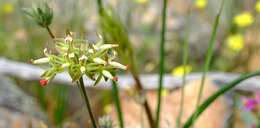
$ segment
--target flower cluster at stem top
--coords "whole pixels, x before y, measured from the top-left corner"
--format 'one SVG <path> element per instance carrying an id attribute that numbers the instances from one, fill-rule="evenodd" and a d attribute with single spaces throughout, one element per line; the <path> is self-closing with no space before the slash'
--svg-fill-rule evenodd
<path id="1" fill-rule="evenodd" d="M 71 34 L 67 34 L 66 38 L 59 39 L 55 39 L 55 45 L 56 49 L 52 52 L 45 48 L 44 53 L 45 57 L 36 60 L 32 60 L 32 64 L 42 64 L 47 63 L 51 67 L 45 71 L 42 75 L 43 80 L 40 80 L 40 85 L 43 86 L 47 85 L 57 74 L 66 71 L 68 72 L 73 81 L 78 81 L 82 76 L 86 75 L 90 79 L 95 81 L 95 85 L 103 78 L 106 80 L 110 79 L 113 80 L 117 80 L 117 77 L 113 76 L 116 69 L 126 70 L 127 66 L 121 64 L 115 61 L 116 56 L 117 52 L 112 49 L 119 46 L 115 44 L 103 44 L 103 39 L 99 40 L 96 44 L 89 44 L 86 40 L 78 39 L 73 39 Z"/>

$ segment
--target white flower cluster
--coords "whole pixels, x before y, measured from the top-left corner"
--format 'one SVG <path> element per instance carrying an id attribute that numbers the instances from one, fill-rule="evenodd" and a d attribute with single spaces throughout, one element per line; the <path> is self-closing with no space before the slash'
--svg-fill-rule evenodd
<path id="1" fill-rule="evenodd" d="M 33 61 L 33 64 L 41 64 L 48 63 L 51 67 L 42 74 L 43 79 L 48 81 L 54 78 L 56 74 L 66 71 L 69 73 L 73 81 L 77 81 L 84 75 L 91 79 L 95 81 L 96 85 L 103 77 L 106 81 L 108 79 L 115 80 L 118 78 L 113 75 L 116 69 L 126 70 L 128 67 L 113 60 L 116 58 L 116 52 L 112 49 L 119 46 L 118 45 L 112 44 L 104 44 L 100 41 L 98 41 L 102 43 L 94 44 L 90 44 L 85 40 L 75 39 L 75 41 L 69 33 L 64 39 L 56 39 L 55 41 L 57 54 L 52 54 L 45 48 L 44 51 L 45 57 L 38 59 Z"/>

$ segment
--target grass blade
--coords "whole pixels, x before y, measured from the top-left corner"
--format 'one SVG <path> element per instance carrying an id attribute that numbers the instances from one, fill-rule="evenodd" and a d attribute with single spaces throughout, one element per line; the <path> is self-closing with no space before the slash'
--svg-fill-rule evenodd
<path id="1" fill-rule="evenodd" d="M 117 114 L 119 120 L 120 128 L 124 128 L 123 114 L 122 112 L 120 100 L 118 92 L 119 92 L 117 84 L 115 81 L 112 81 L 112 96 L 115 103 L 116 108 L 117 112 L 118 116 Z"/>
<path id="2" fill-rule="evenodd" d="M 130 64 L 129 69 L 135 81 L 135 86 L 140 96 L 143 91 L 143 87 L 139 77 L 139 71 L 136 65 L 136 61 L 134 51 L 131 43 L 129 39 L 128 34 L 123 25 L 118 17 L 116 17 L 114 13 L 110 14 L 106 13 L 106 9 L 103 8 L 101 12 L 99 12 L 100 18 L 100 25 L 102 33 L 103 39 L 104 37 L 105 42 L 118 44 L 119 46 L 117 50 L 119 57 L 125 64 Z M 150 108 L 149 104 L 145 95 L 143 95 L 145 100 L 143 106 L 145 110 L 149 123 L 150 127 L 154 128 L 154 120 L 152 116 L 152 112 Z"/>
<path id="3" fill-rule="evenodd" d="M 213 103 L 217 98 L 233 88 L 243 81 L 255 76 L 259 76 L 260 75 L 260 71 L 258 71 L 244 75 L 240 76 L 239 78 L 235 80 L 230 83 L 223 85 L 221 89 L 220 89 L 201 104 L 186 122 L 183 127 L 184 128 L 188 128 L 192 125 L 193 121 L 195 121 L 200 115 L 201 114 L 208 108 L 206 107 L 209 107 L 211 103 Z"/>
<path id="4" fill-rule="evenodd" d="M 159 84 L 157 100 L 156 118 L 156 122 L 154 123 L 156 123 L 155 127 L 158 128 L 159 128 L 160 124 L 159 125 L 160 121 L 160 115 L 161 105 L 161 101 L 163 85 L 164 68 L 165 54 L 165 41 L 166 25 L 167 9 L 167 4 L 168 0 L 163 0 L 162 17 L 161 21 L 162 23 L 161 37 L 160 48 L 160 63 L 159 80 Z"/>
<path id="5" fill-rule="evenodd" d="M 213 53 L 215 42 L 216 37 L 217 33 L 217 29 L 219 25 L 220 18 L 223 8 L 224 4 L 224 0 L 222 0 L 221 6 L 219 11 L 215 19 L 214 25 L 213 28 L 210 39 L 208 48 L 206 56 L 206 61 L 204 65 L 202 77 L 200 86 L 199 91 L 199 93 L 196 105 L 196 110 L 200 104 L 201 99 L 202 97 L 205 81 L 207 73 L 209 69 L 210 65 L 213 55 Z"/>
<path id="6" fill-rule="evenodd" d="M 183 44 L 183 52 L 182 65 L 184 65 L 184 66 L 188 65 L 189 57 L 189 43 L 188 41 L 190 28 L 191 14 L 191 7 L 190 5 L 188 12 L 188 19 L 187 26 L 185 32 Z M 180 128 L 181 126 L 181 121 L 184 109 L 184 102 L 185 90 L 184 86 L 186 85 L 186 79 L 187 71 L 185 67 L 184 69 L 184 73 L 182 77 L 181 95 L 180 102 L 181 100 L 180 104 L 180 107 L 176 121 L 176 128 Z"/>

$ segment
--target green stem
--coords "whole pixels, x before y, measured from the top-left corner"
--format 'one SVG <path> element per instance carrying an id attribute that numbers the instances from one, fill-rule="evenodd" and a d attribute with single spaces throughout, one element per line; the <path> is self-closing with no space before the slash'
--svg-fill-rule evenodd
<path id="1" fill-rule="evenodd" d="M 55 39 L 55 37 L 53 33 L 49 27 L 48 25 L 46 28 L 49 34 L 52 39 Z"/>
<path id="2" fill-rule="evenodd" d="M 185 40 L 183 48 L 183 65 L 185 66 L 184 71 L 184 73 L 182 77 L 181 95 L 181 99 L 179 112 L 177 118 L 176 122 L 177 128 L 179 128 L 181 125 L 181 120 L 184 109 L 183 106 L 184 108 L 184 102 L 185 90 L 186 78 L 186 74 L 187 72 L 186 67 L 188 63 L 189 48 L 189 44 L 187 40 Z"/>
<path id="3" fill-rule="evenodd" d="M 188 14 L 188 19 L 185 35 L 183 47 L 183 56 L 182 65 L 184 65 L 184 66 L 188 65 L 189 55 L 189 43 L 188 41 L 190 28 L 190 24 L 191 16 L 190 17 L 191 11 L 191 7 L 189 7 Z M 181 95 L 181 99 L 179 112 L 176 120 L 176 127 L 179 128 L 181 127 L 181 121 L 184 109 L 184 101 L 185 91 L 186 79 L 187 71 L 185 67 L 184 69 L 184 73 L 182 77 Z"/>
<path id="4" fill-rule="evenodd" d="M 97 125 L 95 120 L 94 115 L 92 111 L 90 103 L 88 98 L 87 93 L 85 89 L 83 78 L 81 77 L 79 80 L 79 82 L 77 82 L 79 88 L 81 92 L 82 96 L 84 99 L 87 109 L 89 113 L 92 124 L 93 127 L 96 128 L 97 128 Z"/>
<path id="5" fill-rule="evenodd" d="M 161 98 L 162 94 L 161 93 L 163 88 L 163 84 L 164 68 L 165 52 L 164 45 L 165 47 L 165 37 L 166 25 L 167 9 L 167 4 L 168 0 L 163 0 L 162 16 L 161 20 L 162 22 L 161 26 L 162 28 L 161 33 L 160 50 L 160 64 L 159 79 L 159 83 L 157 100 L 158 104 L 157 102 L 156 119 L 156 123 L 155 127 L 158 128 L 159 128 L 160 124 L 159 125 L 160 121 L 160 117 L 161 103 Z"/>
<path id="6" fill-rule="evenodd" d="M 115 103 L 118 116 L 120 125 L 121 128 L 124 128 L 123 113 L 122 112 L 120 100 L 118 92 L 119 92 L 117 84 L 115 81 L 112 81 L 112 92 L 113 98 Z"/>
<path id="7" fill-rule="evenodd" d="M 259 76 L 260 75 L 260 71 L 257 71 L 255 72 L 243 75 L 229 83 L 222 86 L 222 88 L 220 89 L 215 93 L 205 100 L 195 111 L 189 118 L 185 123 L 183 127 L 184 128 L 189 128 L 193 123 L 211 104 L 212 103 L 219 97 L 223 95 L 223 94 L 237 86 L 240 83 L 250 78 L 255 76 Z"/>
<path id="8" fill-rule="evenodd" d="M 127 34 L 123 32 L 123 34 L 121 33 L 122 36 L 121 39 L 112 42 L 119 42 L 120 45 L 124 47 L 127 47 L 128 53 L 125 52 L 126 49 L 123 50 L 125 51 L 121 53 L 125 53 L 125 56 L 128 56 L 129 57 L 125 60 L 128 60 L 130 65 L 130 69 L 129 69 L 134 79 L 136 84 L 135 85 L 137 92 L 141 95 L 143 91 L 143 87 L 138 74 L 139 74 L 138 71 L 136 64 L 136 59 L 134 58 L 135 56 L 130 43 L 128 39 Z M 153 128 L 155 127 L 155 125 L 151 109 L 150 108 L 148 101 L 145 95 L 143 95 L 145 100 L 143 104 L 142 104 L 145 110 L 148 120 L 150 127 Z M 99 10 L 100 20 L 103 20 L 101 19 L 107 16 L 107 15 L 104 10 L 102 3 L 102 0 L 97 0 L 98 10 Z M 111 22 L 111 24 L 117 24 L 115 28 L 112 29 L 114 29 L 121 32 L 124 31 L 121 25 L 121 23 L 120 21 L 116 21 L 113 19 L 111 19 L 108 21 L 105 22 Z M 120 59 L 125 58 L 123 57 Z M 109 33 L 110 35 L 112 34 L 110 33 Z M 122 38 L 123 40 L 123 41 L 121 40 Z M 124 56 L 124 55 L 120 55 L 123 56 Z M 102 24 L 102 21 L 101 22 Z M 113 38 L 113 35 L 112 36 Z M 126 39 L 123 39 L 124 38 Z"/>
<path id="9" fill-rule="evenodd" d="M 143 95 L 144 99 L 143 107 L 144 107 L 148 120 L 150 127 L 150 128 L 154 128 L 155 127 L 154 125 L 154 121 L 151 109 L 150 108 L 148 101 L 145 95 Z M 131 73 L 136 83 L 136 88 L 139 94 L 142 95 L 142 92 L 143 88 L 140 80 L 137 74 L 135 74 L 133 70 L 135 69 L 133 69 L 132 68 Z"/>
<path id="10" fill-rule="evenodd" d="M 220 18 L 223 8 L 224 4 L 224 0 L 222 0 L 221 6 L 219 11 L 215 19 L 214 25 L 213 28 L 211 35 L 211 38 L 210 38 L 208 50 L 207 49 L 206 61 L 204 65 L 202 77 L 200 86 L 199 91 L 198 97 L 196 105 L 196 110 L 200 104 L 200 103 L 202 96 L 205 82 L 207 73 L 209 69 L 213 54 L 215 43 L 216 36 L 217 32 L 217 29 L 219 24 Z"/>

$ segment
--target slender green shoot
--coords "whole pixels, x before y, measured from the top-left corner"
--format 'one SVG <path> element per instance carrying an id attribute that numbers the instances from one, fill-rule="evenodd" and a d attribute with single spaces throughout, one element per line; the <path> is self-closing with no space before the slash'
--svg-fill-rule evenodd
<path id="1" fill-rule="evenodd" d="M 87 93 L 85 89 L 83 78 L 82 77 L 79 79 L 79 83 L 78 81 L 77 84 L 81 92 L 82 96 L 84 100 L 89 114 L 93 128 L 97 128 L 97 125 L 95 120 L 94 115 L 92 111 L 90 103 L 88 98 Z"/>
<path id="2" fill-rule="evenodd" d="M 243 75 L 229 83 L 222 86 L 222 88 L 220 88 L 217 92 L 212 95 L 201 104 L 196 110 L 189 118 L 185 123 L 183 127 L 184 128 L 189 128 L 198 117 L 213 103 L 216 99 L 224 94 L 238 85 L 242 82 L 248 79 L 253 77 L 258 76 L 260 75 L 260 71 L 255 71 L 257 72 L 250 73 Z"/>
<path id="3" fill-rule="evenodd" d="M 121 60 L 130 65 L 129 69 L 134 79 L 136 84 L 135 85 L 136 89 L 140 95 L 143 91 L 143 87 L 139 77 L 139 73 L 136 64 L 137 63 L 135 57 L 134 51 L 130 40 L 129 39 L 127 32 L 124 27 L 122 23 L 113 13 L 111 14 L 106 13 L 106 9 L 104 9 L 101 0 L 97 0 L 97 4 L 99 9 L 101 8 L 101 11 L 99 11 L 100 20 L 100 26 L 102 31 L 102 35 L 105 41 L 106 42 L 111 43 L 115 43 L 119 45 L 119 47 L 117 50 L 119 54 L 118 54 Z M 145 95 L 143 95 L 145 100 L 143 104 L 148 120 L 150 127 L 153 128 L 155 127 L 155 125 L 151 109 L 150 108 L 149 104 Z"/>
<path id="4" fill-rule="evenodd" d="M 224 0 L 222 0 L 221 6 L 219 11 L 215 19 L 214 25 L 213 28 L 210 39 L 208 48 L 206 56 L 206 61 L 204 65 L 202 77 L 200 86 L 199 91 L 198 97 L 196 105 L 196 110 L 200 104 L 200 103 L 203 93 L 204 86 L 206 78 L 207 73 L 209 69 L 210 65 L 213 55 L 214 48 L 215 44 L 216 41 L 215 41 L 217 33 L 218 28 L 221 15 L 224 5 Z"/>
<path id="5" fill-rule="evenodd" d="M 179 128 L 181 125 L 181 120 L 184 109 L 183 110 L 184 104 L 185 88 L 184 86 L 186 85 L 186 76 L 187 74 L 186 65 L 188 65 L 189 55 L 189 44 L 187 40 L 187 39 L 184 40 L 183 49 L 183 58 L 182 62 L 183 60 L 182 64 L 186 67 L 184 69 L 184 73 L 182 77 L 181 95 L 180 106 L 179 112 L 177 118 L 176 123 L 176 127 Z"/>
<path id="6" fill-rule="evenodd" d="M 197 102 L 198 105 L 201 99 L 203 90 L 206 77 L 207 73 L 209 69 L 213 54 L 215 43 L 217 41 L 215 41 L 217 33 L 217 29 L 219 25 L 219 22 L 224 3 L 224 0 L 223 0 L 221 6 L 220 10 L 217 16 L 216 17 L 214 25 L 211 36 L 210 40 L 209 45 L 206 56 L 206 61 L 204 65 L 203 71 L 201 84 L 199 92 L 199 96 Z"/>
<path id="7" fill-rule="evenodd" d="M 45 27 L 48 32 L 48 33 L 52 39 L 55 39 L 55 37 L 49 26 Z"/>
<path id="8" fill-rule="evenodd" d="M 117 114 L 119 120 L 120 128 L 124 128 L 124 123 L 122 110 L 119 96 L 118 92 L 119 92 L 117 84 L 115 81 L 112 81 L 112 94 L 115 104 L 117 112 L 118 116 Z"/>
<path id="9" fill-rule="evenodd" d="M 162 28 L 161 33 L 160 50 L 160 63 L 159 80 L 159 85 L 158 89 L 157 104 L 155 126 L 157 128 L 159 128 L 160 124 L 159 125 L 160 121 L 160 115 L 161 105 L 161 101 L 163 85 L 164 69 L 165 53 L 165 41 L 166 25 L 167 9 L 167 4 L 168 0 L 163 0 L 162 16 L 161 21 L 161 26 Z"/>

